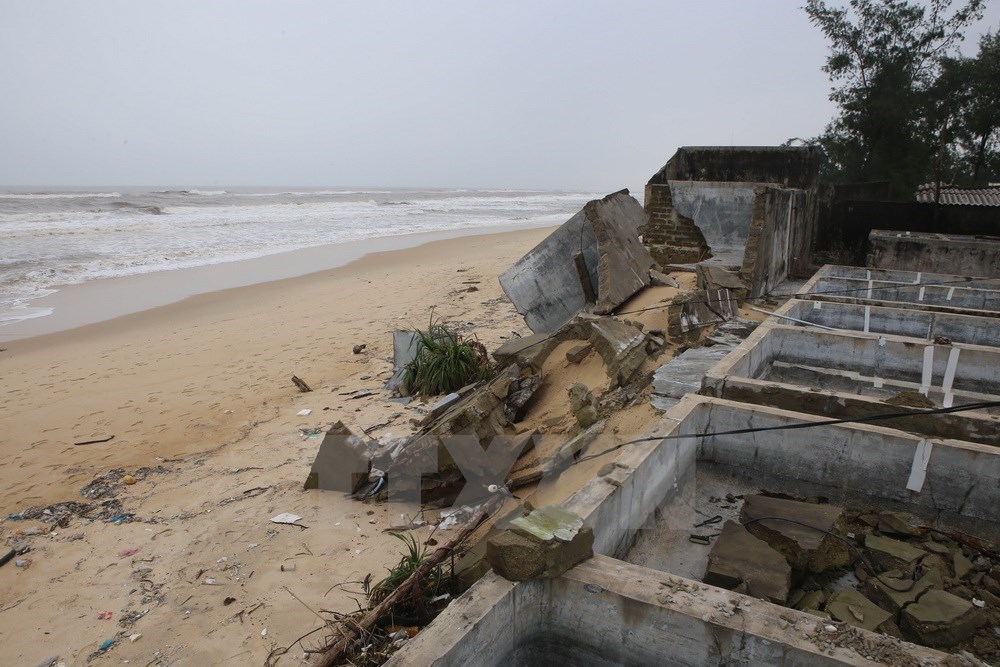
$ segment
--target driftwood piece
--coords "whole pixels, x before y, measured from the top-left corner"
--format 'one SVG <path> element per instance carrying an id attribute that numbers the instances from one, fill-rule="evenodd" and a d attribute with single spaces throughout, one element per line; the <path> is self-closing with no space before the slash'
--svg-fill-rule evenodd
<path id="1" fill-rule="evenodd" d="M 378 605 L 372 609 L 356 624 L 348 627 L 344 636 L 326 650 L 320 657 L 318 664 L 324 667 L 332 667 L 338 664 L 341 657 L 360 633 L 366 631 L 373 626 L 397 604 L 405 599 L 413 590 L 419 581 L 441 562 L 475 530 L 484 519 L 501 506 L 505 496 L 497 493 L 484 503 L 458 530 L 454 537 L 427 557 L 419 567 L 394 591 Z"/>
<path id="2" fill-rule="evenodd" d="M 114 439 L 115 435 L 109 435 L 104 437 L 78 442 L 72 443 L 76 446 L 80 446 L 93 444 L 97 444 L 107 442 Z"/>
<path id="3" fill-rule="evenodd" d="M 293 375 L 291 379 L 297 388 L 302 392 L 311 392 L 312 390 L 309 385 L 297 376 Z"/>

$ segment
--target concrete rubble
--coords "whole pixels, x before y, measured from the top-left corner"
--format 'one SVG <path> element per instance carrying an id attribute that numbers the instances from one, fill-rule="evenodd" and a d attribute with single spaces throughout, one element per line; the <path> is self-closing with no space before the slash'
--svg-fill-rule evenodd
<path id="1" fill-rule="evenodd" d="M 791 568 L 783 557 L 765 542 L 754 536 L 741 525 L 731 521 L 725 523 L 708 556 L 708 563 L 703 582 L 732 590 L 741 590 L 749 595 L 780 604 L 787 601 L 791 584 Z"/>
<path id="2" fill-rule="evenodd" d="M 586 204 L 584 208 L 500 276 L 501 286 L 534 333 L 545 333 L 554 331 L 584 309 L 599 314 L 608 314 L 638 291 L 650 283 L 649 271 L 654 265 L 654 261 L 640 241 L 638 232 L 646 223 L 646 214 L 637 201 L 624 190 Z"/>
<path id="3" fill-rule="evenodd" d="M 556 506 L 551 506 L 535 510 L 526 516 L 511 520 L 505 528 L 487 540 L 486 559 L 497 574 L 511 581 L 558 577 L 574 566 L 593 555 L 593 532 L 579 517 Z"/>

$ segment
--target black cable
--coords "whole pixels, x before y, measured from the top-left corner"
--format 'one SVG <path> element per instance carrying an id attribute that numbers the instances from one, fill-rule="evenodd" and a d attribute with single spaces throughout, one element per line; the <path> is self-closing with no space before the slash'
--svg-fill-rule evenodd
<path id="1" fill-rule="evenodd" d="M 777 426 L 739 429 L 712 433 L 690 434 L 680 434 L 652 436 L 620 443 L 599 453 L 588 455 L 575 460 L 575 464 L 600 457 L 629 445 L 647 442 L 696 438 L 700 439 L 718 436 L 747 434 L 760 432 L 784 430 L 793 430 L 823 426 L 856 423 L 861 423 L 934 414 L 948 414 L 973 410 L 1000 407 L 1000 401 L 987 401 L 944 408 L 907 412 L 886 413 L 855 418 L 836 419 L 811 422 L 802 422 Z"/>

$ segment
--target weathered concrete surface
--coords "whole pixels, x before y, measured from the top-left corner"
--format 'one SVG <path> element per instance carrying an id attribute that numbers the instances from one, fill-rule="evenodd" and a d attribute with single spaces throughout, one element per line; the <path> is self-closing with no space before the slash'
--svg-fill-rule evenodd
<path id="1" fill-rule="evenodd" d="M 912 572 L 917 560 L 925 555 L 924 551 L 905 542 L 882 536 L 872 535 L 867 535 L 865 539 L 865 546 L 874 565 L 881 571 L 899 571 L 905 574 Z"/>
<path id="2" fill-rule="evenodd" d="M 617 320 L 606 318 L 590 320 L 590 342 L 603 359 L 607 368 L 609 377 L 615 385 L 624 386 L 629 382 L 642 364 L 648 357 L 646 350 L 646 336 L 642 331 Z"/>
<path id="3" fill-rule="evenodd" d="M 544 361 L 559 342 L 558 338 L 549 333 L 540 333 L 522 337 L 513 338 L 500 346 L 492 355 L 499 365 L 504 366 L 515 364 L 522 368 L 533 367 L 540 370 Z"/>
<path id="4" fill-rule="evenodd" d="M 824 637 L 815 617 L 655 571 L 597 555 L 556 579 L 529 581 L 514 584 L 489 573 L 476 586 L 447 607 L 443 613 L 392 657 L 387 665 L 482 666 L 555 664 L 620 665 L 661 665 L 665 663 L 691 665 L 750 664 L 813 665 L 823 666 L 872 664 L 863 655 L 867 654 L 886 664 L 940 664 L 947 656 L 931 649 L 905 646 L 897 640 L 848 627 Z"/>
<path id="5" fill-rule="evenodd" d="M 707 290 L 730 289 L 739 298 L 741 290 L 744 295 L 747 287 L 737 274 L 717 265 L 709 263 L 698 263 L 696 267 L 696 278 L 698 289 Z"/>
<path id="6" fill-rule="evenodd" d="M 747 595 L 781 604 L 787 601 L 791 583 L 791 568 L 783 556 L 772 548 L 764 541 L 754 536 L 738 523 L 730 521 L 724 524 L 721 532 L 716 538 L 708 557 L 708 564 L 703 582 L 731 590 L 745 584 Z"/>
<path id="7" fill-rule="evenodd" d="M 714 258 L 721 258 L 728 264 L 740 265 L 750 232 L 755 194 L 755 190 L 761 183 L 675 181 L 669 183 L 678 215 L 691 219 L 704 236 Z"/>
<path id="8" fill-rule="evenodd" d="M 868 265 L 881 268 L 911 271 L 947 272 L 959 266 L 965 275 L 984 277 L 1000 277 L 1000 239 L 952 234 L 939 234 L 891 231 L 875 229 L 869 235 Z"/>
<path id="9" fill-rule="evenodd" d="M 671 181 L 766 183 L 780 184 L 785 187 L 808 189 L 815 186 L 819 180 L 821 167 L 827 158 L 820 147 L 758 146 L 685 146 L 679 148 L 666 164 L 650 179 L 649 183 L 665 183 Z"/>
<path id="10" fill-rule="evenodd" d="M 649 283 L 649 270 L 655 263 L 639 240 L 639 229 L 646 225 L 647 217 L 640 204 L 624 190 L 591 202 L 500 276 L 500 284 L 534 333 L 552 332 L 590 304 L 599 314 L 611 311 Z"/>
<path id="11" fill-rule="evenodd" d="M 572 567 L 593 555 L 593 531 L 577 516 L 557 506 L 550 506 L 534 510 L 526 516 L 515 518 L 508 523 L 508 527 L 489 538 L 486 550 L 487 561 L 500 576 L 513 581 L 558 577 Z"/>
<path id="12" fill-rule="evenodd" d="M 802 286 L 796 297 L 803 299 L 913 309 L 988 317 L 997 317 L 1000 312 L 1000 280 L 949 274 L 926 274 L 921 272 L 885 271 L 864 268 L 826 265 Z"/>
<path id="13" fill-rule="evenodd" d="M 1000 347 L 1000 330 L 996 318 L 917 310 L 909 308 L 791 299 L 774 312 L 806 322 L 842 330 L 901 336 L 930 341 L 942 336 L 955 343 Z M 804 326 L 782 319 L 781 324 Z"/>
<path id="14" fill-rule="evenodd" d="M 902 612 L 901 621 L 904 629 L 916 635 L 923 644 L 936 647 L 948 647 L 957 644 L 971 636 L 986 620 L 970 602 L 944 591 L 938 590 L 930 590 L 915 603 L 906 607 Z"/>
<path id="15" fill-rule="evenodd" d="M 772 187 L 756 188 L 753 206 L 753 212 L 741 268 L 741 273 L 749 285 L 749 298 L 755 298 L 768 294 L 793 273 L 793 267 L 806 264 L 810 253 L 816 218 L 815 201 L 807 191 Z"/>
<path id="16" fill-rule="evenodd" d="M 764 404 L 838 418 L 855 418 L 893 413 L 908 413 L 913 415 L 884 420 L 879 424 L 933 437 L 954 438 L 1000 447 L 1000 423 L 986 411 L 922 415 L 923 408 L 911 401 L 896 400 L 902 393 L 919 392 L 936 408 L 992 400 L 1000 398 L 1000 348 L 916 340 L 904 337 L 848 332 L 841 333 L 785 324 L 770 324 L 755 331 L 741 347 L 705 373 L 702 393 L 750 403 Z"/>
<path id="17" fill-rule="evenodd" d="M 418 337 L 415 331 L 393 331 L 393 363 L 394 373 L 386 384 L 384 389 L 391 391 L 402 385 L 405 375 L 406 365 L 416 358 Z"/>
<path id="18" fill-rule="evenodd" d="M 835 505 L 807 503 L 759 495 L 751 495 L 745 497 L 740 519 L 751 534 L 762 540 L 785 557 L 791 567 L 800 572 L 808 571 L 816 573 L 849 566 L 853 559 L 844 541 L 843 509 Z"/>
<path id="19" fill-rule="evenodd" d="M 873 631 L 892 618 L 892 614 L 882 609 L 855 590 L 842 590 L 833 594 L 827 604 L 827 610 L 833 618 L 866 630 Z"/>
<path id="20" fill-rule="evenodd" d="M 688 349 L 655 371 L 653 378 L 651 401 L 653 407 L 659 410 L 666 410 L 676 404 L 680 398 L 689 393 L 697 393 L 701 388 L 703 375 L 712 367 L 732 351 L 732 347 L 717 345 L 709 347 L 701 347 Z"/>

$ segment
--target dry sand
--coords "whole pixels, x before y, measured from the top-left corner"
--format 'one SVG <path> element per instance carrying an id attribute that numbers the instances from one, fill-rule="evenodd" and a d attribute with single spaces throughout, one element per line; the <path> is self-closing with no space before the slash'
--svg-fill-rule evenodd
<path id="1" fill-rule="evenodd" d="M 281 281 L 201 295 L 179 303 L 64 332 L 5 343 L 0 356 L 0 507 L 4 516 L 32 507 L 82 498 L 79 490 L 96 476 L 115 468 L 163 467 L 118 494 L 134 521 L 118 525 L 75 518 L 63 528 L 37 521 L 3 521 L 0 530 L 5 545 L 21 531 L 42 533 L 21 538 L 31 547 L 29 568 L 0 567 L 0 663 L 33 665 L 56 654 L 68 664 L 82 664 L 107 638 L 119 641 L 97 661 L 136 664 L 261 664 L 273 646 L 285 646 L 321 623 L 313 611 L 356 609 L 354 598 L 363 601 L 358 582 L 370 572 L 377 581 L 400 556 L 402 544 L 381 530 L 402 523 L 381 505 L 363 505 L 335 494 L 300 490 L 320 440 L 301 437 L 299 428 L 319 427 L 342 418 L 365 428 L 388 422 L 371 435 L 409 433 L 416 407 L 387 402 L 381 387 L 391 370 L 391 330 L 426 324 L 431 311 L 474 332 L 492 350 L 513 332 L 529 333 L 499 288 L 496 276 L 551 231 L 538 229 L 433 242 L 413 249 L 369 255 L 345 267 Z M 298 513 L 307 529 L 269 523 L 278 512 Z M 315 389 L 300 394 L 289 380 L 294 372 Z M 74 442 L 112 434 L 116 437 L 105 443 L 74 447 Z M 352 400 L 340 392 L 370 389 L 375 395 Z M 303 655 L 298 645 L 285 660 L 296 665 Z M 146 615 L 125 628 L 118 623 L 137 613 Z M 117 554 L 130 547 L 141 551 L 121 558 Z M 295 563 L 295 571 L 280 572 L 282 563 Z M 364 343 L 366 351 L 354 356 L 352 346 Z M 296 416 L 303 407 L 314 411 L 307 417 Z M 97 618 L 110 610 L 111 621 Z"/>
<path id="2" fill-rule="evenodd" d="M 300 433 L 343 419 L 379 437 L 411 434 L 422 403 L 391 403 L 382 386 L 391 373 L 391 331 L 425 325 L 432 312 L 493 350 L 510 336 L 530 333 L 499 287 L 497 276 L 552 230 L 536 229 L 437 241 L 411 249 L 372 254 L 343 267 L 296 278 L 200 295 L 182 302 L 59 333 L 12 341 L 0 355 L 0 495 L 2 515 L 67 501 L 85 502 L 79 491 L 96 476 L 118 469 L 139 479 L 135 485 L 114 485 L 121 508 L 133 520 L 119 524 L 74 517 L 63 527 L 37 520 L 0 520 L 2 542 L 30 546 L 27 569 L 9 563 L 0 569 L 0 663 L 34 665 L 54 655 L 71 664 L 84 664 L 108 638 L 116 643 L 92 661 L 137 664 L 262 664 L 275 647 L 293 646 L 279 664 L 303 664 L 303 647 L 316 647 L 323 633 L 297 643 L 303 634 L 323 626 L 322 610 L 352 611 L 365 604 L 360 582 L 370 573 L 376 582 L 400 557 L 404 545 L 382 529 L 411 522 L 421 510 L 355 502 L 335 492 L 301 491 L 322 436 Z M 539 429 L 556 448 L 575 425 L 568 412 L 567 385 L 581 381 L 598 395 L 608 387 L 603 363 L 595 352 L 580 364 L 569 364 L 560 348 L 544 363 L 544 383 L 522 427 Z M 536 506 L 563 501 L 617 454 L 612 453 L 571 468 L 558 479 L 514 494 Z M 647 433 L 659 417 L 645 401 L 616 413 L 588 454 Z M 678 290 L 654 287 L 625 305 L 635 310 L 670 300 Z M 665 315 L 655 308 L 635 316 L 648 327 L 664 327 Z M 307 528 L 271 523 L 270 518 L 282 512 L 296 513 Z M 412 532 L 421 542 L 450 535 L 426 526 Z M 315 391 L 300 394 L 290 380 L 295 373 Z M 108 435 L 114 440 L 81 446 L 72 443 Z M 372 396 L 351 398 L 355 390 L 372 390 Z M 421 518 L 434 523 L 439 514 L 427 511 Z M 356 343 L 368 346 L 359 355 L 351 352 Z"/>

